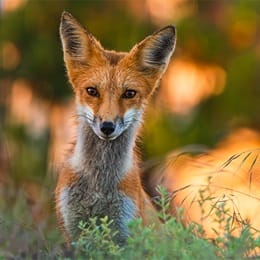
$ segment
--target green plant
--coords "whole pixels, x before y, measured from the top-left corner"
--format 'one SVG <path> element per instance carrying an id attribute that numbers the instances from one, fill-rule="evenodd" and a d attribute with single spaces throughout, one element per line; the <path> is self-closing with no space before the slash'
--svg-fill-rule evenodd
<path id="1" fill-rule="evenodd" d="M 79 239 L 75 242 L 72 243 L 75 250 L 75 256 L 79 259 L 81 259 L 81 256 L 87 257 L 90 259 L 102 259 L 105 257 L 114 257 L 120 255 L 122 248 L 114 242 L 117 232 L 111 230 L 111 226 L 113 223 L 113 221 L 108 219 L 108 217 L 100 218 L 99 221 L 96 217 L 89 219 L 88 224 L 80 220 L 79 227 L 81 233 Z"/>
<path id="2" fill-rule="evenodd" d="M 156 225 L 144 226 L 141 219 L 136 219 L 129 224 L 130 234 L 127 244 L 123 247 L 120 247 L 114 243 L 113 238 L 117 232 L 112 232 L 110 228 L 113 222 L 109 221 L 107 217 L 103 218 L 98 221 L 97 218 L 90 219 L 88 224 L 81 222 L 79 227 L 82 231 L 79 240 L 72 243 L 75 250 L 75 258 L 80 259 L 176 259 L 245 259 L 251 256 L 257 256 L 256 248 L 260 246 L 260 237 L 256 237 L 256 234 L 252 232 L 250 225 L 244 223 L 242 227 L 239 227 L 239 235 L 235 236 L 232 234 L 238 227 L 233 224 L 229 209 L 227 205 L 228 200 L 221 200 L 216 201 L 210 190 L 209 186 L 207 186 L 199 192 L 199 199 L 197 201 L 202 209 L 206 203 L 211 203 L 212 208 L 210 212 L 200 209 L 204 219 L 209 214 L 213 214 L 217 223 L 223 228 L 224 233 L 217 233 L 217 238 L 213 242 L 205 238 L 205 234 L 201 225 L 194 223 L 184 226 L 181 221 L 183 212 L 181 208 L 177 210 L 177 216 L 171 216 L 169 212 L 171 196 L 164 188 L 158 186 L 159 198 L 155 201 L 161 210 L 158 214 L 163 223 Z"/>

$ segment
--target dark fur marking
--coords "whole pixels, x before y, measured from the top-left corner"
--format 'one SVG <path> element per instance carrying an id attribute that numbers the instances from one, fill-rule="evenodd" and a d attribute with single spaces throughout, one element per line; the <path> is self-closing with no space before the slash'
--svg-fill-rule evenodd
<path id="1" fill-rule="evenodd" d="M 173 47 L 173 39 L 169 37 L 165 37 L 164 35 L 163 39 L 159 39 L 158 42 L 157 48 L 154 48 L 151 54 L 152 59 L 153 63 L 160 65 L 164 64 L 165 63 L 164 60 L 171 51 Z"/>
<path id="2" fill-rule="evenodd" d="M 166 58 L 172 50 L 173 48 L 174 43 L 173 39 L 171 35 L 160 35 L 162 36 L 158 39 L 157 39 L 155 44 L 151 50 L 150 54 L 149 52 L 148 63 L 149 63 L 153 65 L 160 65 L 158 66 L 165 64 L 165 60 Z"/>
<path id="3" fill-rule="evenodd" d="M 120 53 L 112 51 L 105 51 L 104 56 L 105 54 L 105 56 L 108 60 L 110 64 L 111 65 L 113 66 L 118 64 L 118 63 L 125 55 L 125 53 Z"/>
<path id="4" fill-rule="evenodd" d="M 65 41 L 66 47 L 65 47 L 67 52 L 72 56 L 76 57 L 80 56 L 82 48 L 82 45 L 80 40 L 80 36 L 77 32 L 78 28 L 77 28 L 72 24 L 69 22 L 65 20 L 62 25 L 61 30 L 62 35 Z"/>

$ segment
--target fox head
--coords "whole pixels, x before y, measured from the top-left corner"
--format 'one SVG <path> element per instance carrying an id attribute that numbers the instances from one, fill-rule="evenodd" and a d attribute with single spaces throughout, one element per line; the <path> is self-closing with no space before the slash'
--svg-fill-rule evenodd
<path id="1" fill-rule="evenodd" d="M 84 120 L 92 129 L 97 136 L 104 140 L 114 140 L 125 131 L 132 126 L 137 126 L 140 121 L 147 100 L 159 83 L 161 78 L 167 67 L 171 56 L 175 47 L 175 36 L 176 34 L 174 26 L 168 26 L 160 30 L 149 36 L 131 49 L 129 53 L 124 53 L 105 50 L 92 34 L 91 34 L 70 14 L 65 11 L 62 15 L 60 27 L 60 33 L 64 55 L 64 59 L 67 70 L 69 80 L 75 93 L 78 113 L 78 116 Z"/>

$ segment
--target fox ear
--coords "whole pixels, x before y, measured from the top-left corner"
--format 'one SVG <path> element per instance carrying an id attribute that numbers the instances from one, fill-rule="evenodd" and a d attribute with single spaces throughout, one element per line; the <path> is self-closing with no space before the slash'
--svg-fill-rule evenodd
<path id="1" fill-rule="evenodd" d="M 138 63 L 137 65 L 139 70 L 150 72 L 154 72 L 158 71 L 162 72 L 166 69 L 175 48 L 176 38 L 176 31 L 175 27 L 170 25 L 158 31 L 151 35 L 146 38 L 136 46 L 133 48 L 132 52 L 134 52 L 134 56 Z"/>
<path id="2" fill-rule="evenodd" d="M 60 35 L 64 54 L 64 58 L 66 65 L 69 62 L 77 61 L 83 64 L 87 64 L 96 56 L 101 55 L 103 49 L 99 42 L 95 39 L 93 35 L 91 34 L 68 12 L 64 11 L 61 18 L 60 29 Z"/>

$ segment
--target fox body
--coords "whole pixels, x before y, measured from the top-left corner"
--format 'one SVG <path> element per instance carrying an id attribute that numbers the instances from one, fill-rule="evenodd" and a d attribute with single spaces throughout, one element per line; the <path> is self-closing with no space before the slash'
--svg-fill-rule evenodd
<path id="1" fill-rule="evenodd" d="M 55 193 L 57 215 L 68 241 L 75 239 L 79 236 L 78 224 L 81 220 L 87 223 L 90 217 L 100 218 L 106 216 L 113 221 L 112 228 L 118 232 L 116 239 L 118 243 L 123 243 L 128 235 L 127 225 L 130 220 L 136 217 L 144 218 L 152 207 L 142 187 L 140 176 L 139 163 L 136 141 L 139 131 L 145 106 L 150 96 L 158 85 L 163 74 L 166 69 L 175 46 L 175 30 L 174 26 L 168 26 L 148 37 L 138 44 L 128 53 L 122 53 L 105 50 L 95 38 L 68 13 L 64 12 L 61 19 L 60 32 L 64 55 L 64 59 L 69 79 L 76 97 L 77 123 L 77 135 L 75 144 L 60 172 Z"/>

